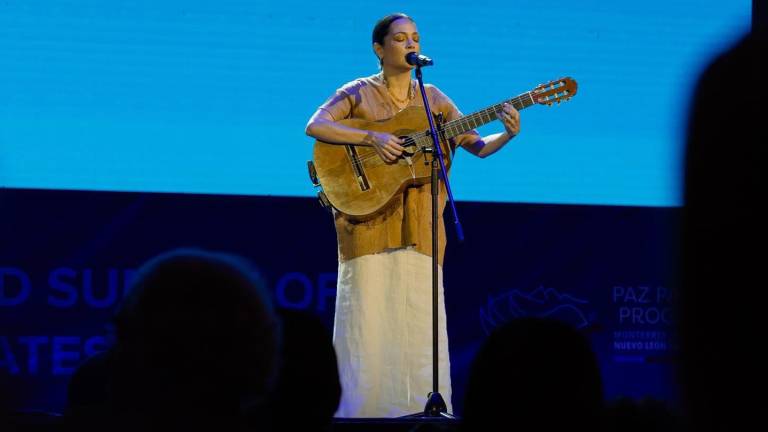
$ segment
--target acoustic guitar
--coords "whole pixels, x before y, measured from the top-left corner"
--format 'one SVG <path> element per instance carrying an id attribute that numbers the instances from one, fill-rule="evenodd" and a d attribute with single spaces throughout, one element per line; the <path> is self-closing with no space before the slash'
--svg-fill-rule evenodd
<path id="1" fill-rule="evenodd" d="M 408 107 L 390 119 L 379 121 L 370 121 L 359 119 L 344 119 L 338 123 L 354 128 L 378 132 L 388 132 L 405 140 L 403 155 L 394 163 L 385 163 L 369 144 L 337 144 L 327 143 L 319 140 L 315 142 L 313 160 L 307 163 L 313 184 L 322 188 L 319 195 L 322 204 L 356 219 L 365 219 L 374 216 L 381 211 L 407 187 L 422 185 L 430 181 L 430 166 L 425 160 L 427 151 L 433 144 L 423 107 Z M 573 79 L 566 77 L 543 84 L 518 96 L 454 120 L 436 125 L 445 157 L 446 169 L 450 166 L 451 151 L 447 141 L 456 136 L 498 119 L 497 114 L 501 112 L 504 103 L 509 103 L 519 111 L 535 104 L 550 105 L 569 99 L 576 94 L 577 84 Z"/>

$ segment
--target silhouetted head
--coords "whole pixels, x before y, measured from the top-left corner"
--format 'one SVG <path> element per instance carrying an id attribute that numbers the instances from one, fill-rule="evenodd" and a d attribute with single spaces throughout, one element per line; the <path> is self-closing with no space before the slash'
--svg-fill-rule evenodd
<path id="1" fill-rule="evenodd" d="M 177 250 L 159 256 L 146 263 L 137 273 L 129 293 L 119 309 L 115 323 L 117 340 L 116 353 L 120 366 L 115 388 L 117 398 L 140 411 L 181 410 L 198 416 L 236 414 L 242 405 L 263 398 L 272 386 L 278 361 L 279 325 L 269 296 L 257 272 L 242 259 L 231 255 L 193 250 Z"/>
<path id="2" fill-rule="evenodd" d="M 765 325 L 765 249 L 768 244 L 768 213 L 763 202 L 768 194 L 768 139 L 761 91 L 754 91 L 753 84 L 764 82 L 768 69 L 763 58 L 768 50 L 765 38 L 749 35 L 713 61 L 700 77 L 691 108 L 686 148 L 684 205 L 682 211 L 682 270 L 679 296 L 680 375 L 684 399 L 694 430 L 765 430 L 768 426 L 762 412 L 762 400 L 751 395 L 768 386 L 766 367 L 768 356 L 755 345 Z M 762 418 L 763 428 L 755 424 Z"/>
<path id="3" fill-rule="evenodd" d="M 525 318 L 513 320 L 494 330 L 484 343 L 472 364 L 465 399 L 464 419 L 467 430 L 484 430 L 494 425 L 505 424 L 520 430 L 594 430 L 598 423 L 602 407 L 602 387 L 599 367 L 588 340 L 581 334 L 566 324 L 552 319 Z"/>

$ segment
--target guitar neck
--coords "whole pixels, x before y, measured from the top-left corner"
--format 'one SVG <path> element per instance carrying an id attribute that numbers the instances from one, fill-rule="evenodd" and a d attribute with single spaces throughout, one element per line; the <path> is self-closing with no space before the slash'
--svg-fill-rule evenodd
<path id="1" fill-rule="evenodd" d="M 507 103 L 519 110 L 521 110 L 535 104 L 532 92 L 530 91 L 513 98 L 491 106 L 476 112 L 448 122 L 443 125 L 443 130 L 447 139 L 450 139 L 456 136 L 484 125 L 498 119 L 497 114 L 503 111 L 503 103 Z"/>

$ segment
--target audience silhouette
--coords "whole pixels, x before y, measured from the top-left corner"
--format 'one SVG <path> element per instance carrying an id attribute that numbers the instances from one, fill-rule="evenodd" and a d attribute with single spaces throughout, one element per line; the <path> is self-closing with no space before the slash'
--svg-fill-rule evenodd
<path id="1" fill-rule="evenodd" d="M 175 250 L 152 259 L 140 269 L 115 318 L 115 344 L 111 349 L 85 363 L 72 378 L 67 413 L 70 425 L 108 429 L 163 428 L 179 428 L 189 426 L 241 426 L 243 411 L 265 403 L 276 377 L 279 349 L 279 321 L 267 292 L 256 271 L 240 258 L 230 255 L 194 250 Z"/>
<path id="2" fill-rule="evenodd" d="M 717 58 L 706 68 L 697 85 L 690 115 L 686 149 L 684 205 L 682 215 L 682 268 L 678 311 L 680 346 L 680 379 L 689 429 L 696 431 L 768 430 L 768 421 L 762 412 L 765 398 L 754 395 L 767 387 L 766 372 L 768 358 L 761 346 L 763 341 L 765 293 L 765 248 L 768 243 L 768 215 L 764 201 L 768 189 L 765 115 L 759 106 L 763 99 L 762 86 L 768 73 L 766 62 L 765 15 L 764 10 L 752 33 Z"/>
<path id="3" fill-rule="evenodd" d="M 466 390 L 463 426 L 466 431 L 501 430 L 560 431 L 565 430 L 596 430 L 600 425 L 603 395 L 600 373 L 596 358 L 586 337 L 565 323 L 553 319 L 537 318 L 522 318 L 512 320 L 495 329 L 483 344 L 472 365 Z"/>
<path id="4" fill-rule="evenodd" d="M 638 400 L 626 397 L 621 397 L 606 404 L 602 431 L 607 432 L 679 432 L 681 427 L 680 417 L 664 402 L 649 398 Z"/>
<path id="5" fill-rule="evenodd" d="M 281 361 L 278 377 L 273 391 L 263 410 L 258 409 L 251 412 L 251 424 L 256 426 L 268 421 L 274 431 L 289 431 L 298 430 L 317 431 L 330 430 L 333 418 L 340 402 L 341 388 L 336 356 L 330 333 L 318 316 L 309 312 L 291 309 L 280 309 L 278 312 L 282 322 L 283 338 Z"/>

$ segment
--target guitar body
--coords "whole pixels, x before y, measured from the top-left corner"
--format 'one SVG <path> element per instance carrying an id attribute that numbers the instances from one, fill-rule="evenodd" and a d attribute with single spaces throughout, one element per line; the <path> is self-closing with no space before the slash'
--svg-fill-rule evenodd
<path id="1" fill-rule="evenodd" d="M 405 147 L 407 152 L 394 163 L 385 163 L 370 145 L 350 145 L 332 144 L 320 141 L 315 142 L 313 159 L 318 180 L 331 204 L 339 211 L 353 218 L 364 219 L 372 217 L 381 211 L 407 187 L 426 184 L 430 181 L 431 171 L 430 160 L 415 142 L 411 140 Z M 356 119 L 348 119 L 337 122 L 350 127 L 377 132 L 386 132 L 401 137 L 428 130 L 429 125 L 422 107 L 408 107 L 389 120 L 371 121 Z M 451 153 L 446 143 L 441 143 L 447 170 L 449 166 Z M 424 145 L 432 141 L 429 137 L 430 141 L 422 140 Z"/>

